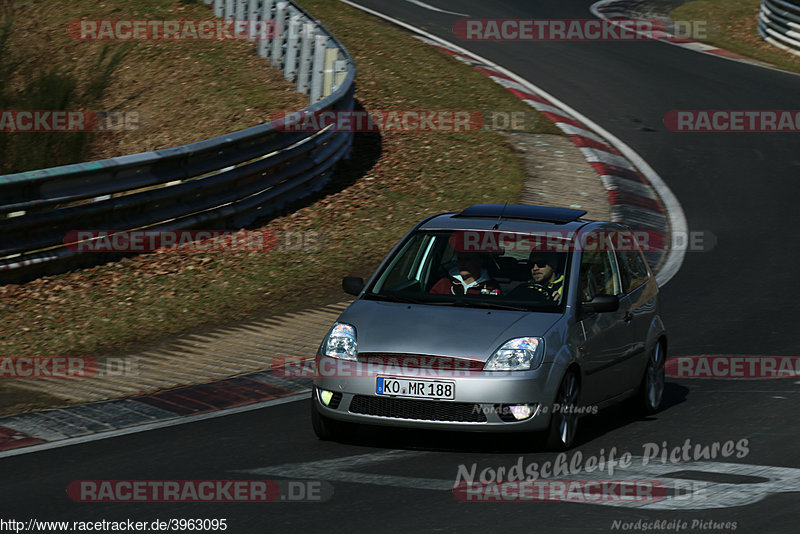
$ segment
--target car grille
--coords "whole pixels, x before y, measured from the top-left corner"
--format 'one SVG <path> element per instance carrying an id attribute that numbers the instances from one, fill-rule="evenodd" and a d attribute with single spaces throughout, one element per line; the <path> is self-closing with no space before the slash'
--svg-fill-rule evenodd
<path id="1" fill-rule="evenodd" d="M 358 361 L 363 363 L 387 366 L 387 365 L 410 368 L 428 368 L 440 370 L 482 370 L 485 364 L 483 361 L 477 359 L 415 354 L 364 352 L 358 354 Z"/>
<path id="2" fill-rule="evenodd" d="M 352 399 L 349 409 L 351 413 L 403 419 L 430 421 L 466 422 L 486 422 L 485 415 L 478 404 L 390 398 L 384 398 L 356 395 Z"/>

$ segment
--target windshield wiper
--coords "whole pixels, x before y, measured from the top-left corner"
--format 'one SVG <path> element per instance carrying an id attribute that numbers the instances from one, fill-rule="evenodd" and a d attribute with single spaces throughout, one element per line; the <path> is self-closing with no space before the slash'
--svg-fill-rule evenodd
<path id="1" fill-rule="evenodd" d="M 363 298 L 374 300 L 403 303 L 442 306 L 457 306 L 492 309 L 501 309 L 515 311 L 531 311 L 527 308 L 500 304 L 489 303 L 478 301 L 466 301 L 460 300 L 456 301 L 448 300 L 424 300 L 401 296 L 379 294 L 377 293 L 366 293 Z"/>
<path id="2" fill-rule="evenodd" d="M 423 300 L 406 297 L 395 296 L 391 296 L 374 293 L 366 293 L 363 297 L 374 300 L 378 300 L 392 302 L 408 303 L 419 304 L 428 304 L 428 302 Z"/>
<path id="3" fill-rule="evenodd" d="M 458 304 L 452 301 L 426 300 L 418 299 L 408 297 L 397 296 L 391 295 L 386 295 L 374 293 L 365 293 L 364 298 L 383 301 L 416 304 L 442 306 L 453 306 Z"/>
<path id="4" fill-rule="evenodd" d="M 525 307 L 491 303 L 479 301 L 462 301 L 464 300 L 454 303 L 466 307 L 482 308 L 491 309 L 500 309 L 514 311 L 531 311 L 530 309 Z"/>

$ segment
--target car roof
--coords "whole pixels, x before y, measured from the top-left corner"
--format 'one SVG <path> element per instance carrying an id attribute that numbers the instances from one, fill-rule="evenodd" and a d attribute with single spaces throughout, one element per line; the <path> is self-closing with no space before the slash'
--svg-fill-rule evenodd
<path id="1" fill-rule="evenodd" d="M 575 231 L 594 221 L 581 218 L 588 212 L 582 210 L 541 206 L 492 204 L 477 204 L 457 213 L 445 213 L 430 218 L 420 223 L 419 230 L 448 230 L 457 229 L 480 230 L 492 230 L 512 232 L 563 231 Z"/>

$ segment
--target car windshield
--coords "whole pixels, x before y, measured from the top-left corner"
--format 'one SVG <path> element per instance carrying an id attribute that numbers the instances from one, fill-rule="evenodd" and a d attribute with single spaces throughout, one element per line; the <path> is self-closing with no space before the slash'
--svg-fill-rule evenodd
<path id="1" fill-rule="evenodd" d="M 530 232 L 452 230 L 448 231 L 417 231 L 409 237 L 389 260 L 365 295 L 365 298 L 400 302 L 554 312 L 562 311 L 566 299 L 568 263 L 570 259 L 568 241 Z"/>

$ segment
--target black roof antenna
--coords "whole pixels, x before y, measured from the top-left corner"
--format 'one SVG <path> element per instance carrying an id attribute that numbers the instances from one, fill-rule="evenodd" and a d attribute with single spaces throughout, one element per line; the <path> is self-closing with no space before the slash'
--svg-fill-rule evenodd
<path id="1" fill-rule="evenodd" d="M 495 224 L 492 229 L 497 230 L 501 222 L 503 214 L 509 202 L 507 199 L 498 217 L 498 221 Z"/>

